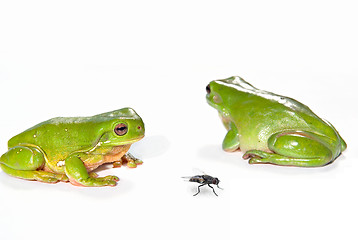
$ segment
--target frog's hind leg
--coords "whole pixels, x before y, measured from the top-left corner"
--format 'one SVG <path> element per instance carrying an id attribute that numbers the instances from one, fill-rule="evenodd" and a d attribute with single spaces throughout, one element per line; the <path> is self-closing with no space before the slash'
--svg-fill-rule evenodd
<path id="1" fill-rule="evenodd" d="M 340 141 L 341 145 L 341 152 L 342 152 L 347 148 L 347 144 L 346 143 L 340 135 L 339 133 L 331 123 L 326 120 L 324 120 L 333 130 L 334 128 L 335 133 L 336 131 L 337 136 Z"/>
<path id="2" fill-rule="evenodd" d="M 312 133 L 304 132 L 284 132 L 275 134 L 268 139 L 268 147 L 274 153 L 270 153 L 258 150 L 253 150 L 247 151 L 243 157 L 245 159 L 250 159 L 249 164 L 260 163 L 270 163 L 280 165 L 292 166 L 311 167 L 323 166 L 333 161 L 333 155 L 331 150 L 321 141 L 319 136 Z"/>
<path id="3" fill-rule="evenodd" d="M 68 180 L 66 176 L 62 174 L 57 174 L 39 170 L 43 167 L 45 163 L 45 159 L 42 153 L 35 148 L 22 146 L 17 146 L 10 149 L 6 153 L 1 156 L 0 161 L 0 166 L 4 172 L 11 176 L 28 180 L 35 180 L 50 183 L 54 183 L 60 181 L 66 181 Z"/>

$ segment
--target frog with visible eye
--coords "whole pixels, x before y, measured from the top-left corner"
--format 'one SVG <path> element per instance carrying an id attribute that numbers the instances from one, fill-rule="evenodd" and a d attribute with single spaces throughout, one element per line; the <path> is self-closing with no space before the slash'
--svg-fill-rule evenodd
<path id="1" fill-rule="evenodd" d="M 269 163 L 279 165 L 309 167 L 323 166 L 332 162 L 346 149 L 346 144 L 337 131 L 330 123 L 320 118 L 315 114 L 305 105 L 293 99 L 258 89 L 254 87 L 239 77 L 231 77 L 231 78 L 220 80 L 210 82 L 206 89 L 207 93 L 206 98 L 208 103 L 218 111 L 224 125 L 228 131 L 223 141 L 222 147 L 226 151 L 234 151 L 239 149 L 244 152 L 243 159 L 249 159 L 250 164 L 259 163 Z"/>
<path id="2" fill-rule="evenodd" d="M 119 178 L 115 176 L 98 177 L 92 171 L 102 164 L 113 163 L 114 167 L 120 167 L 124 161 L 128 166 L 133 168 L 142 163 L 142 161 L 127 153 L 132 143 L 136 142 L 143 138 L 145 133 L 144 124 L 139 115 L 132 108 L 124 108 L 119 110 L 88 117 L 80 117 L 54 118 L 39 124 L 15 136 L 9 140 L 8 145 L 9 150 L 0 157 L 0 166 L 4 172 L 12 176 L 29 180 L 35 180 L 50 183 L 54 183 L 59 181 L 70 182 L 74 185 L 83 186 L 115 186 Z"/>

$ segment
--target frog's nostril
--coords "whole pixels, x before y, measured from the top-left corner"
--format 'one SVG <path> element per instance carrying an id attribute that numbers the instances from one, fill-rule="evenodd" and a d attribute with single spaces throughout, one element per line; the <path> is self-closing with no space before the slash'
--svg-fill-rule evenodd
<path id="1" fill-rule="evenodd" d="M 137 129 L 140 130 L 143 128 L 140 126 L 138 126 Z"/>

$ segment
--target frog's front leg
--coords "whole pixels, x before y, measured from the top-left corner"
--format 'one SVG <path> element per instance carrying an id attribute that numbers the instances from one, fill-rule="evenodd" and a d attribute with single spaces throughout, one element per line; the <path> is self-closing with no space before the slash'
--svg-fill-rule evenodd
<path id="1" fill-rule="evenodd" d="M 2 155 L 0 161 L 0 165 L 3 171 L 8 174 L 14 177 L 29 180 L 35 180 L 48 183 L 55 183 L 59 181 L 68 181 L 67 175 L 53 173 L 41 170 L 45 164 L 45 157 L 41 151 L 34 147 L 21 146 L 17 146 L 10 149 L 6 153 Z"/>
<path id="2" fill-rule="evenodd" d="M 131 154 L 130 153 L 126 153 L 120 160 L 113 163 L 113 168 L 120 167 L 124 164 L 122 163 L 126 163 L 127 167 L 132 168 L 136 168 L 138 164 L 139 165 L 140 165 L 144 162 L 143 161 L 135 157 Z"/>
<path id="3" fill-rule="evenodd" d="M 329 163 L 333 160 L 332 151 L 320 140 L 320 136 L 309 132 L 281 132 L 271 136 L 268 140 L 268 147 L 274 153 L 270 153 L 258 150 L 251 150 L 246 152 L 243 157 L 245 159 L 250 159 L 248 162 L 252 164 L 257 163 L 270 163 L 280 165 L 294 166 L 311 167 L 323 166 Z"/>
<path id="4" fill-rule="evenodd" d="M 237 128 L 233 122 L 227 123 L 228 131 L 223 141 L 222 146 L 223 150 L 227 151 L 228 152 L 232 152 L 238 149 L 239 147 L 239 134 Z"/>
<path id="5" fill-rule="evenodd" d="M 73 185 L 80 186 L 87 186 L 91 187 L 91 186 L 95 187 L 96 186 L 115 186 L 119 178 L 115 176 L 98 177 L 97 178 L 95 174 L 89 174 L 81 158 L 86 158 L 85 154 L 84 153 L 81 157 L 81 154 L 76 155 L 72 155 L 66 158 L 65 163 L 65 170 L 67 177 L 68 175 L 69 180 Z"/>

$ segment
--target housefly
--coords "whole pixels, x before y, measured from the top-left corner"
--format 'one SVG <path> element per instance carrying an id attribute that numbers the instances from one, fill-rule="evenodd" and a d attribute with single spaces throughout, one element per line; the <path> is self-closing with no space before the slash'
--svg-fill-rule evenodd
<path id="1" fill-rule="evenodd" d="M 182 177 L 188 179 L 189 182 L 196 182 L 200 184 L 198 187 L 198 192 L 192 196 L 195 196 L 200 193 L 200 187 L 207 185 L 211 188 L 212 188 L 213 192 L 216 196 L 218 196 L 215 191 L 213 187 L 213 186 L 209 185 L 211 184 L 216 185 L 219 189 L 223 189 L 218 186 L 218 185 L 220 181 L 218 178 L 214 177 L 205 174 L 203 175 L 197 175 L 190 177 Z"/>

